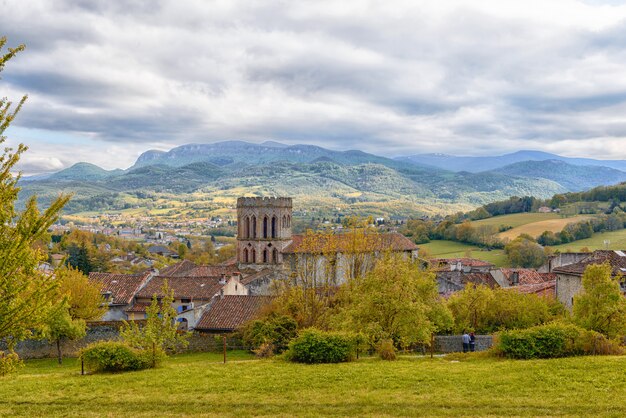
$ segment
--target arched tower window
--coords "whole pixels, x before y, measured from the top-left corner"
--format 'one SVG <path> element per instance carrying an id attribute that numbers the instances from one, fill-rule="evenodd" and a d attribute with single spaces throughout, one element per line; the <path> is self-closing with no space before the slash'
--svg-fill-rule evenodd
<path id="1" fill-rule="evenodd" d="M 243 262 L 245 263 L 249 263 L 249 253 L 247 248 L 244 248 L 243 253 Z"/>
<path id="2" fill-rule="evenodd" d="M 288 214 L 287 219 L 287 227 L 290 227 L 291 218 Z"/>
<path id="3" fill-rule="evenodd" d="M 263 263 L 268 263 L 268 251 L 269 250 L 265 249 L 263 251 Z"/>
<path id="4" fill-rule="evenodd" d="M 249 238 L 250 236 L 250 219 L 247 215 L 244 219 L 243 224 L 243 238 Z"/>
<path id="5" fill-rule="evenodd" d="M 272 238 L 276 238 L 277 236 L 277 219 L 274 215 L 271 220 L 271 236 Z"/>
<path id="6" fill-rule="evenodd" d="M 278 263 L 278 251 L 275 247 L 272 253 L 272 263 Z"/>
<path id="7" fill-rule="evenodd" d="M 268 218 L 266 215 L 263 219 L 263 238 L 268 238 Z"/>
<path id="8" fill-rule="evenodd" d="M 249 262 L 253 263 L 256 263 L 256 251 L 257 250 L 253 249 L 251 251 L 251 261 Z"/>
<path id="9" fill-rule="evenodd" d="M 251 219 L 251 223 L 252 235 L 251 233 L 252 238 L 257 238 L 257 225 L 256 216 L 253 215 Z"/>
<path id="10" fill-rule="evenodd" d="M 286 224 L 286 217 L 287 216 L 283 215 L 282 222 L 282 226 L 284 229 L 287 225 Z"/>

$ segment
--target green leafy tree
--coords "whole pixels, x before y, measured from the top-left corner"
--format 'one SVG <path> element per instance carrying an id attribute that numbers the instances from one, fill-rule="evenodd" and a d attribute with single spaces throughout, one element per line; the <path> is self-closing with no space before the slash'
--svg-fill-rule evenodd
<path id="1" fill-rule="evenodd" d="M 46 231 L 58 218 L 59 212 L 68 200 L 69 196 L 62 196 L 55 200 L 45 212 L 39 213 L 35 196 L 29 199 L 24 210 L 19 213 L 15 208 L 19 190 L 17 183 L 20 177 L 12 174 L 20 157 L 28 148 L 21 143 L 16 149 L 5 148 L 0 155 L 0 341 L 7 342 L 10 356 L 5 356 L 0 352 L 0 358 L 15 358 L 13 350 L 16 343 L 32 335 L 33 331 L 42 328 L 55 296 L 54 290 L 56 286 L 53 278 L 37 269 L 38 265 L 46 259 L 46 253 L 36 246 L 38 240 L 46 235 Z M 26 99 L 24 96 L 16 105 L 4 98 L 0 98 L 0 145 L 7 139 L 3 134 L 20 110 Z M 9 48 L 6 53 L 1 53 L 6 43 L 6 38 L 2 37 L 0 41 L 0 72 L 4 69 L 5 64 L 19 52 L 24 49 L 23 45 L 16 48 Z"/>
<path id="2" fill-rule="evenodd" d="M 486 286 L 469 284 L 461 291 L 455 293 L 447 300 L 447 305 L 454 317 L 454 331 L 458 333 L 464 330 L 471 330 L 481 333 L 489 333 L 505 329 L 526 328 L 548 322 L 564 314 L 563 307 L 557 301 L 531 294 L 520 293 L 514 289 L 492 289 Z"/>
<path id="3" fill-rule="evenodd" d="M 152 367 L 156 367 L 162 357 L 164 357 L 167 349 L 174 349 L 180 346 L 187 346 L 189 333 L 182 333 L 177 330 L 176 311 L 172 306 L 174 299 L 173 292 L 169 287 L 167 281 L 165 281 L 161 290 L 162 298 L 160 301 L 156 294 L 152 298 L 151 304 L 146 311 L 147 316 L 145 325 L 141 327 L 135 322 L 124 322 L 120 333 L 123 339 L 130 345 L 141 350 L 151 353 L 151 357 Z"/>
<path id="4" fill-rule="evenodd" d="M 542 246 L 537 243 L 531 237 L 520 235 L 519 237 L 509 243 L 505 247 L 505 251 L 512 265 L 516 267 L 535 268 L 540 266 L 546 262 L 547 257 Z"/>
<path id="5" fill-rule="evenodd" d="M 586 268 L 582 278 L 583 292 L 574 298 L 573 313 L 575 323 L 584 328 L 601 333 L 610 338 L 622 336 L 626 333 L 626 300 L 621 293 L 618 281 L 611 276 L 611 265 L 605 263 L 600 265 L 591 265 Z"/>
<path id="6" fill-rule="evenodd" d="M 106 311 L 103 298 L 100 292 L 100 286 L 96 283 L 90 282 L 86 276 L 76 269 L 68 268 L 61 268 L 56 270 L 56 276 L 58 284 L 57 292 L 60 302 L 50 312 L 44 333 L 47 339 L 56 344 L 59 365 L 63 363 L 62 344 L 64 340 L 75 340 L 84 337 L 86 333 L 86 321 L 100 319 Z"/>
<path id="7" fill-rule="evenodd" d="M 69 304 L 65 298 L 56 308 L 52 309 L 48 317 L 46 329 L 44 333 L 48 340 L 55 343 L 57 348 L 57 353 L 58 363 L 62 365 L 62 341 L 66 339 L 71 340 L 79 339 L 85 336 L 86 332 L 86 324 L 85 320 L 72 318 L 69 312 Z"/>
<path id="8" fill-rule="evenodd" d="M 431 334 L 449 329 L 452 325 L 452 316 L 440 299 L 434 274 L 420 269 L 417 263 L 398 254 L 387 254 L 377 262 L 373 270 L 363 277 L 350 280 L 344 287 L 344 307 L 337 317 L 342 328 L 365 335 L 372 346 L 377 346 L 381 341 L 392 339 L 397 347 L 405 348 L 415 343 L 430 343 Z"/>

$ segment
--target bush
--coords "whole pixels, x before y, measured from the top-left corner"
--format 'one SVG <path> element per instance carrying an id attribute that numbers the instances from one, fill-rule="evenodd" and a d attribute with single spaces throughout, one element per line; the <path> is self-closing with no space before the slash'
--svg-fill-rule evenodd
<path id="1" fill-rule="evenodd" d="M 499 336 L 496 350 L 507 357 L 521 359 L 544 358 L 551 358 L 589 354 L 617 354 L 623 352 L 617 342 L 608 339 L 596 332 L 588 331 L 571 324 L 559 323 L 555 322 L 522 330 L 503 331 Z"/>
<path id="2" fill-rule="evenodd" d="M 263 343 L 257 348 L 253 350 L 253 351 L 258 358 L 268 358 L 273 356 L 275 352 L 275 347 L 270 343 Z"/>
<path id="3" fill-rule="evenodd" d="M 287 357 L 292 361 L 311 364 L 316 363 L 334 363 L 351 361 L 355 358 L 356 345 L 356 341 L 354 336 L 346 334 L 331 332 L 326 332 L 311 328 L 303 331 L 298 337 L 290 342 Z"/>
<path id="4" fill-rule="evenodd" d="M 23 363 L 17 354 L 13 352 L 5 353 L 4 351 L 0 351 L 0 377 L 17 372 L 17 369 L 23 365 Z"/>
<path id="5" fill-rule="evenodd" d="M 396 360 L 396 354 L 393 342 L 394 341 L 390 339 L 386 339 L 381 341 L 378 347 L 378 353 L 381 359 L 386 360 Z"/>
<path id="6" fill-rule="evenodd" d="M 96 372 L 115 372 L 147 369 L 154 366 L 152 352 L 144 351 L 135 349 L 122 342 L 107 341 L 94 343 L 81 350 L 80 357 L 84 362 L 87 369 Z"/>
<path id="7" fill-rule="evenodd" d="M 265 344 L 272 344 L 274 353 L 281 353 L 287 349 L 289 343 L 297 334 L 297 324 L 295 320 L 288 316 L 273 313 L 264 318 L 250 322 L 242 329 L 242 335 L 244 343 L 256 349 L 258 349 Z"/>

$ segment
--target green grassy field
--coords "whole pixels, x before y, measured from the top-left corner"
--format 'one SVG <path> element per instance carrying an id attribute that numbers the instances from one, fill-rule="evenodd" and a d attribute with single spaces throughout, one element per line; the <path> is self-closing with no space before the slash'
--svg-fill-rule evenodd
<path id="1" fill-rule="evenodd" d="M 472 224 L 477 225 L 492 225 L 498 227 L 502 225 L 514 227 L 517 227 L 531 223 L 544 221 L 554 219 L 559 219 L 560 215 L 556 213 L 517 213 L 515 214 L 502 215 L 476 221 L 472 221 Z"/>
<path id="2" fill-rule="evenodd" d="M 596 233 L 590 238 L 576 241 L 569 243 L 551 247 L 552 249 L 562 251 L 560 252 L 574 251 L 578 251 L 582 248 L 586 247 L 591 250 L 601 249 L 605 249 L 607 248 L 604 242 L 606 240 L 611 241 L 607 249 L 614 250 L 626 250 L 626 229 L 622 230 L 602 233 Z"/>
<path id="3" fill-rule="evenodd" d="M 0 416 L 127 416 L 176 417 L 193 415 L 202 416 L 447 416 L 557 416 L 626 416 L 626 380 L 624 376 L 626 357 L 586 357 L 550 360 L 518 361 L 458 356 L 431 359 L 406 356 L 392 363 L 370 358 L 351 363 L 327 365 L 299 365 L 277 360 L 238 360 L 225 364 L 218 363 L 219 355 L 191 354 L 169 359 L 162 368 L 130 373 L 80 376 L 76 361 L 67 361 L 63 367 L 57 367 L 52 360 L 29 361 L 18 376 L 0 379 Z"/>
<path id="4" fill-rule="evenodd" d="M 421 249 L 425 249 L 432 257 L 439 258 L 455 258 L 468 256 L 474 258 L 490 262 L 499 267 L 507 267 L 509 264 L 503 249 L 497 249 L 489 251 L 481 250 L 479 247 L 459 242 L 443 240 L 433 240 L 428 243 L 417 245 Z"/>

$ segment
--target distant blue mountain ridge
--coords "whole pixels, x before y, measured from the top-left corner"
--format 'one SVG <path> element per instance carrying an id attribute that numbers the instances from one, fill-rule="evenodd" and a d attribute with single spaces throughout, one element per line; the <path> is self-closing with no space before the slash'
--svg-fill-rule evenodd
<path id="1" fill-rule="evenodd" d="M 626 160 L 599 160 L 587 158 L 575 158 L 565 157 L 555 154 L 540 151 L 526 150 L 522 150 L 513 153 L 497 156 L 458 156 L 434 153 L 430 154 L 420 154 L 405 156 L 397 156 L 394 160 L 441 168 L 452 171 L 482 172 L 497 169 L 508 165 L 526 161 L 538 161 L 555 160 L 562 161 L 570 165 L 583 166 L 600 166 L 607 167 L 626 172 Z"/>

